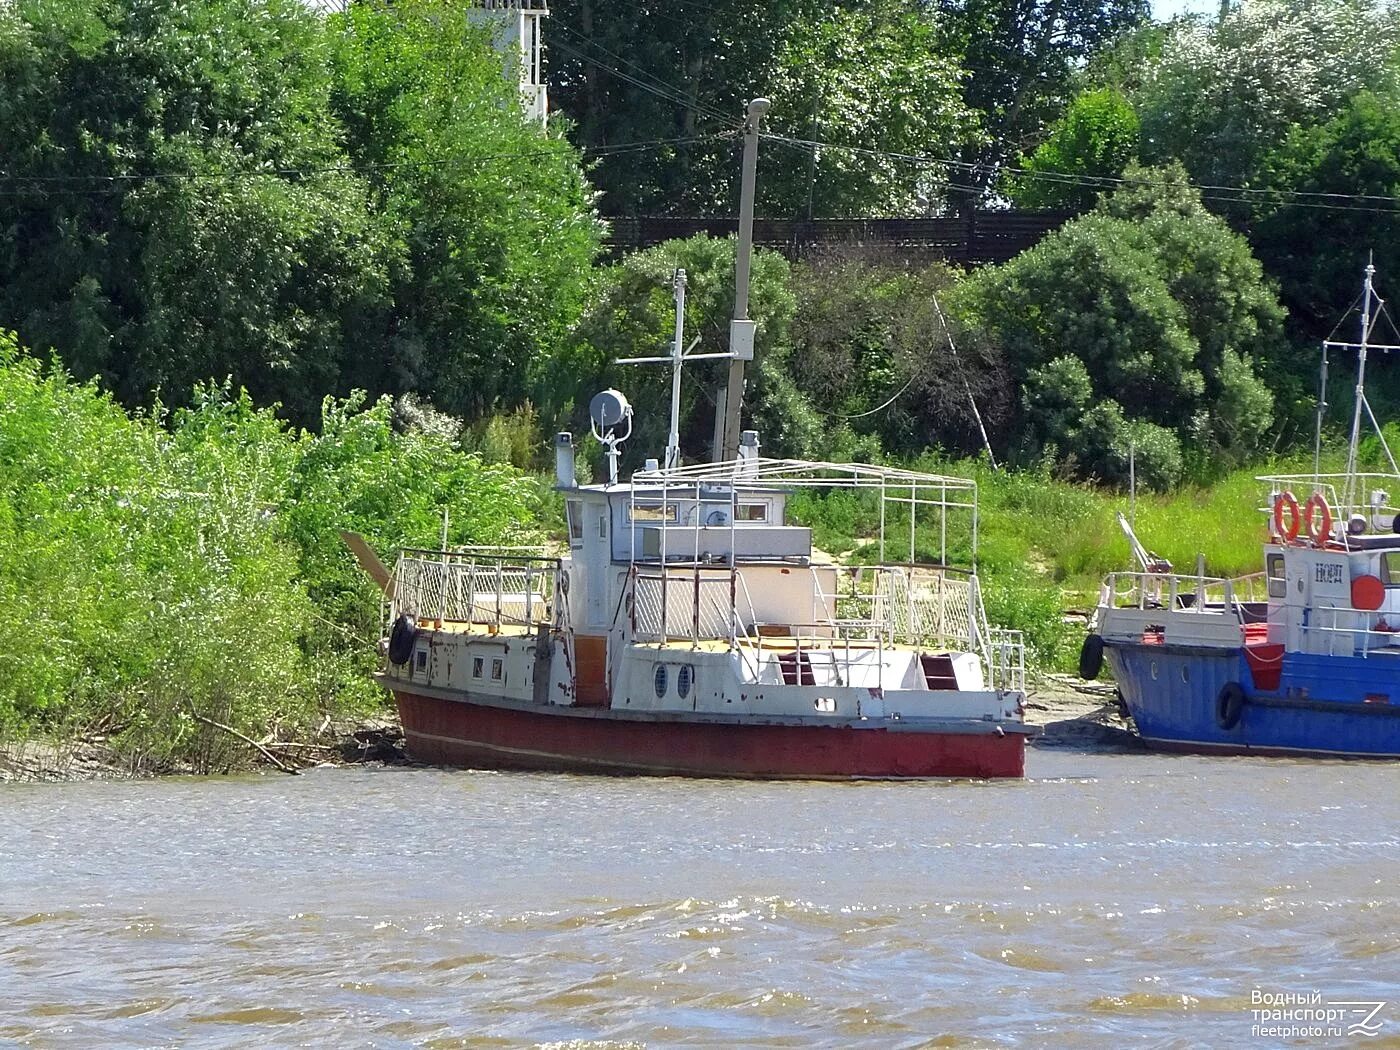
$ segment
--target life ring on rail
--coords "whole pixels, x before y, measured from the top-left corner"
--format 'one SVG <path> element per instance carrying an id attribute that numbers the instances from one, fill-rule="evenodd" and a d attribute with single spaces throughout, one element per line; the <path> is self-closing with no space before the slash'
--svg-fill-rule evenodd
<path id="1" fill-rule="evenodd" d="M 1245 699 L 1243 688 L 1237 682 L 1228 682 L 1219 692 L 1216 702 L 1216 720 L 1219 728 L 1226 731 L 1233 730 L 1241 720 Z"/>
<path id="2" fill-rule="evenodd" d="M 1299 533 L 1303 518 L 1297 499 L 1291 491 L 1286 490 L 1274 496 L 1273 521 L 1275 534 L 1287 541 L 1295 539 Z M 1285 527 L 1285 512 L 1287 512 L 1287 524 Z"/>
<path id="3" fill-rule="evenodd" d="M 412 655 L 418 631 L 416 622 L 406 614 L 396 618 L 391 630 L 388 647 L 388 656 L 392 664 L 402 666 L 408 662 Z"/>
<path id="4" fill-rule="evenodd" d="M 1080 679 L 1093 680 L 1097 678 L 1102 668 L 1104 643 L 1100 634 L 1088 634 L 1082 644 L 1078 667 Z"/>
<path id="5" fill-rule="evenodd" d="M 1333 519 L 1332 511 L 1325 497 L 1316 491 L 1306 502 L 1303 512 L 1304 521 L 1309 535 L 1316 543 L 1324 543 L 1331 534 Z"/>

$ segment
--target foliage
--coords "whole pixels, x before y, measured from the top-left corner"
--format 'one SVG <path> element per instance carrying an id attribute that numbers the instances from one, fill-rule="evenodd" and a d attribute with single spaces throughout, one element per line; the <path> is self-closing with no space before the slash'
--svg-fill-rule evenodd
<path id="1" fill-rule="evenodd" d="M 1311 207 L 1319 198 L 1285 197 L 1282 193 L 1357 195 L 1400 198 L 1400 89 L 1384 93 L 1360 92 L 1329 120 L 1317 125 L 1296 127 L 1262 161 L 1261 187 L 1282 191 L 1278 199 L 1265 207 L 1252 236 L 1280 282 L 1283 298 L 1299 330 L 1315 337 L 1329 333 L 1357 292 L 1365 260 L 1372 252 L 1383 282 L 1400 280 L 1400 214 L 1376 201 L 1356 200 L 1347 211 Z"/>
<path id="2" fill-rule="evenodd" d="M 761 96 L 789 28 L 800 19 L 820 17 L 825 6 L 814 0 L 714 0 L 682 10 L 594 0 L 556 0 L 549 24 L 549 83 L 552 103 L 577 126 L 577 140 L 587 149 L 605 150 L 591 176 L 601 192 L 601 208 L 607 215 L 732 213 L 737 205 L 737 161 L 732 137 L 717 138 L 741 124 L 748 100 Z M 616 144 L 659 143 L 653 150 L 607 149 Z"/>
<path id="3" fill-rule="evenodd" d="M 197 719 L 210 719 L 257 737 L 281 730 L 312 732 L 326 715 L 344 714 L 378 702 L 366 678 L 378 625 L 379 598 L 338 540 L 341 527 L 361 530 L 379 550 L 436 543 L 447 507 L 454 542 L 497 542 L 530 534 L 535 487 L 508 467 L 487 467 L 435 433 L 393 431 L 389 403 L 329 402 L 320 435 L 293 430 L 225 385 L 201 387 L 191 405 L 169 416 L 127 416 L 108 396 L 22 354 L 13 335 L 0 332 L 0 612 L 25 635 L 0 658 L 0 732 L 103 731 L 137 768 L 224 768 L 241 757 L 241 746 Z"/>
<path id="4" fill-rule="evenodd" d="M 1282 315 L 1273 293 L 1243 240 L 1207 212 L 1176 170 L 1129 169 L 1130 185 L 1102 201 L 1097 212 L 1074 221 L 1004 266 L 978 274 L 967 287 L 962 307 L 996 334 L 1016 375 L 1024 379 L 1022 405 L 1031 428 L 1022 454 L 1034 461 L 1049 449 L 1084 474 L 1118 482 L 1126 481 L 1126 449 L 1136 434 L 1150 452 L 1147 480 L 1160 487 L 1174 482 L 1182 467 L 1181 441 L 1209 451 L 1215 462 L 1236 462 L 1262 445 L 1272 418 L 1272 398 L 1253 370 L 1253 359 L 1268 356 L 1280 330 Z M 1160 428 L 1175 432 L 1173 441 Z"/>
<path id="5" fill-rule="evenodd" d="M 100 376 L 127 401 L 144 402 L 157 387 L 183 394 L 203 376 L 233 374 L 264 402 L 284 398 L 293 413 L 309 411 L 357 347 L 354 317 L 380 308 L 386 276 L 387 246 L 367 211 L 364 182 L 341 168 L 338 132 L 327 110 L 330 81 L 319 21 L 294 0 L 138 0 L 94 6 L 81 0 L 24 0 L 0 11 L 0 169 L 8 191 L 0 197 L 0 324 L 14 324 L 38 347 L 56 347 L 79 376 Z M 287 169 L 306 173 L 302 178 L 279 177 Z"/>
<path id="6" fill-rule="evenodd" d="M 841 7 L 794 24 L 780 48 L 767 92 L 773 103 L 769 126 L 777 133 L 830 144 L 818 150 L 788 149 L 772 164 L 761 185 L 760 202 L 768 214 L 840 216 L 925 214 L 941 204 L 946 173 L 890 155 L 946 154 L 950 149 L 981 142 L 977 118 L 960 99 L 962 72 L 955 60 L 941 52 L 933 20 L 898 0 L 883 0 L 853 7 Z"/>
<path id="7" fill-rule="evenodd" d="M 1380 0 L 1250 0 L 1233 7 L 1220 23 L 1183 20 L 1173 23 L 1130 97 L 1142 121 L 1142 157 L 1151 164 L 1179 159 L 1196 182 L 1237 186 L 1254 175 L 1264 153 L 1295 126 L 1311 124 L 1338 110 L 1346 99 L 1360 89 L 1385 83 L 1394 75 L 1386 65 L 1400 40 L 1400 14 Z"/>
<path id="8" fill-rule="evenodd" d="M 279 401 L 293 421 L 314 424 L 323 395 L 360 386 L 376 391 L 420 390 L 460 415 L 521 401 L 539 359 L 561 339 L 582 306 L 599 237 L 578 155 L 565 141 L 524 121 L 496 55 L 459 9 L 432 0 L 391 6 L 360 4 L 329 22 L 293 0 L 123 0 L 95 5 L 82 0 L 23 0 L 0 8 L 0 323 L 18 328 L 32 346 L 54 349 L 79 377 L 98 377 L 127 404 L 149 404 L 154 390 L 179 400 L 204 379 L 230 376 L 261 405 Z"/>
<path id="9" fill-rule="evenodd" d="M 1018 165 L 1021 171 L 1006 178 L 1006 189 L 1013 202 L 1024 208 L 1070 208 L 1084 211 L 1095 203 L 1099 190 L 1110 186 L 1107 181 L 1080 183 L 1074 179 L 1108 180 L 1117 178 L 1136 157 L 1140 126 L 1137 114 L 1124 96 L 1109 86 L 1076 95 L 1060 118 L 1050 126 L 1046 139 Z"/>
<path id="10" fill-rule="evenodd" d="M 916 455 L 931 445 L 975 455 L 981 448 L 981 437 L 970 406 L 974 397 L 986 424 L 995 431 L 1009 409 L 1008 374 L 994 348 L 973 331 L 958 327 L 944 312 L 941 300 L 947 300 L 957 277 L 942 263 L 920 267 L 837 249 L 794 265 L 792 284 L 798 307 L 792 324 L 793 358 L 803 363 L 793 377 L 799 390 L 825 418 L 832 445 L 845 433 L 874 440 L 877 449 L 896 456 Z"/>
<path id="11" fill-rule="evenodd" d="M 546 134 L 524 116 L 485 29 L 473 27 L 467 8 L 443 0 L 412 0 L 408 3 L 358 2 L 331 20 L 335 78 L 331 109 L 344 126 L 350 161 L 368 171 L 375 201 L 404 258 L 392 273 L 392 309 L 374 336 L 387 348 L 367 358 L 377 369 L 355 374 L 354 384 L 376 390 L 416 390 L 453 415 L 475 417 L 525 400 L 530 382 L 582 311 L 600 234 L 577 153 L 557 132 Z"/>
<path id="12" fill-rule="evenodd" d="M 987 138 L 978 148 L 966 152 L 965 159 L 976 165 L 970 176 L 979 189 L 990 183 L 999 166 L 1032 150 L 1043 137 L 1044 129 L 1060 116 L 1073 92 L 1076 73 L 1088 59 L 1107 48 L 1123 35 L 1146 21 L 1149 5 L 1140 0 L 938 0 L 931 5 L 941 13 L 947 48 L 961 57 L 968 74 L 963 95 L 969 106 L 981 115 Z"/>

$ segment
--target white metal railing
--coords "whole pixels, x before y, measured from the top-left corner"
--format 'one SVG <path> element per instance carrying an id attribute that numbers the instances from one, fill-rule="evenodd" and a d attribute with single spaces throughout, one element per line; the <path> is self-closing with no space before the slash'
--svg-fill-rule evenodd
<path id="1" fill-rule="evenodd" d="M 401 552 L 391 582 L 390 620 L 404 613 L 419 619 L 500 626 L 508 624 L 527 625 L 553 622 L 560 568 L 558 559 L 524 556 L 510 552 L 493 554 L 482 551 L 431 551 L 414 550 Z"/>
<path id="2" fill-rule="evenodd" d="M 1381 519 L 1380 525 L 1387 530 L 1400 509 L 1389 498 L 1400 485 L 1400 478 L 1393 474 L 1375 473 L 1358 473 L 1350 475 L 1343 474 L 1267 475 L 1256 479 L 1269 487 L 1266 505 L 1259 510 L 1272 516 L 1275 496 L 1290 491 L 1301 504 L 1314 494 L 1324 496 L 1337 523 L 1345 523 L 1352 514 Z M 1344 528 L 1339 537 L 1345 541 L 1347 534 Z M 1383 498 L 1373 498 L 1378 494 Z"/>
<path id="3" fill-rule="evenodd" d="M 866 670 L 883 663 L 885 650 L 894 645 L 935 646 L 979 654 L 993 688 L 1024 689 L 1025 657 L 1022 632 L 989 628 L 975 576 L 955 577 L 941 571 L 878 566 L 844 571 L 841 578 L 850 584 L 829 595 L 813 569 L 813 619 L 769 625 L 757 620 L 743 573 L 738 570 L 711 571 L 695 568 L 677 568 L 659 572 L 634 571 L 629 579 L 632 640 L 646 642 L 722 640 L 740 651 L 750 673 L 757 675 L 766 661 L 794 651 L 804 673 L 825 669 L 815 684 L 847 684 L 864 680 Z M 781 629 L 782 642 L 769 641 L 769 626 Z"/>
<path id="4" fill-rule="evenodd" d="M 1400 631 L 1377 629 L 1377 624 L 1383 619 L 1383 615 L 1374 610 L 1363 610 L 1352 607 L 1312 607 L 1309 616 L 1328 619 L 1328 623 L 1310 623 L 1298 625 L 1304 641 L 1302 651 L 1317 652 L 1319 648 L 1308 645 L 1308 636 L 1320 636 L 1328 655 L 1352 655 L 1367 658 L 1373 651 L 1400 646 Z"/>
<path id="5" fill-rule="evenodd" d="M 760 629 L 739 651 L 751 650 L 753 661 L 745 660 L 757 680 L 764 666 L 771 667 L 785 684 L 843 687 L 853 685 L 884 689 L 886 644 L 882 638 L 866 641 L 854 639 L 849 635 L 834 637 L 818 633 L 830 627 L 822 624 L 784 624 L 782 640 L 773 639 L 765 649 L 765 636 Z"/>
<path id="6" fill-rule="evenodd" d="M 1026 680 L 1025 645 L 1023 631 L 991 627 L 988 631 L 987 652 L 987 664 L 989 683 L 993 688 L 1024 691 Z"/>
<path id="7" fill-rule="evenodd" d="M 726 570 L 719 574 L 693 569 L 654 573 L 634 572 L 631 582 L 633 640 L 648 642 L 672 640 L 723 640 L 733 644 L 739 636 L 745 635 L 754 618 L 747 594 L 736 574 Z M 748 608 L 747 620 L 741 614 L 741 597 Z"/>
<path id="8" fill-rule="evenodd" d="M 1262 572 L 1231 578 L 1206 577 L 1202 575 L 1168 574 L 1122 571 L 1106 575 L 1100 591 L 1100 609 L 1157 609 L 1208 613 L 1234 609 L 1246 603 L 1267 602 L 1267 576 Z"/>

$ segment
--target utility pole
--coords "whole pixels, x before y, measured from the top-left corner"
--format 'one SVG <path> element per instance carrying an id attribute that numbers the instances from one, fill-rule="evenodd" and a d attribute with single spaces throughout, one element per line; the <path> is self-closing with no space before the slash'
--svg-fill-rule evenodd
<path id="1" fill-rule="evenodd" d="M 740 416 L 743 400 L 745 363 L 754 357 L 755 322 L 748 318 L 748 307 L 757 157 L 761 121 L 771 106 L 767 99 L 759 98 L 751 101 L 746 108 L 738 238 L 735 273 L 736 289 L 734 313 L 730 328 L 730 351 L 732 355 L 726 387 L 720 390 L 717 399 L 714 461 L 737 459 L 740 434 Z"/>

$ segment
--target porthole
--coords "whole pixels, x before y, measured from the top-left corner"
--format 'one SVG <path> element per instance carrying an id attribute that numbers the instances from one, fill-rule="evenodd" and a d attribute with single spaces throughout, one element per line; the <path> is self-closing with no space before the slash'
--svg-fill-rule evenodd
<path id="1" fill-rule="evenodd" d="M 667 691 L 668 679 L 667 668 L 665 664 L 656 664 L 654 674 L 654 687 L 657 698 L 664 698 Z"/>
<path id="2" fill-rule="evenodd" d="M 1153 660 L 1150 664 L 1150 674 L 1153 681 L 1157 680 L 1159 674 L 1157 661 Z"/>
<path id="3" fill-rule="evenodd" d="M 676 680 L 676 687 L 678 696 L 682 699 L 687 698 L 691 689 L 693 677 L 693 668 L 689 665 L 680 665 L 677 670 Z"/>

